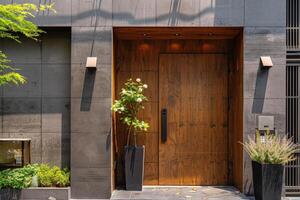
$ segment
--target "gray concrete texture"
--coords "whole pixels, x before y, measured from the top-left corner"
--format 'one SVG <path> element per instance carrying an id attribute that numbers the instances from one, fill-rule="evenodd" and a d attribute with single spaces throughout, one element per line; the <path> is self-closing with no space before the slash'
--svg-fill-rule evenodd
<path id="1" fill-rule="evenodd" d="M 69 200 L 70 198 L 70 188 L 29 188 L 21 190 L 20 200 L 47 200 L 51 199 L 60 200 Z"/>
<path id="2" fill-rule="evenodd" d="M 21 87 L 6 87 L 1 90 L 2 97 L 1 102 L 1 124 L 2 136 L 27 137 L 33 138 L 33 161 L 53 162 L 57 164 L 68 163 L 70 158 L 72 173 L 72 198 L 109 198 L 111 193 L 111 116 L 110 112 L 111 98 L 112 26 L 172 26 L 176 27 L 193 26 L 235 26 L 244 27 L 244 137 L 253 136 L 256 125 L 256 116 L 262 114 L 275 115 L 276 128 L 283 133 L 285 128 L 285 1 L 265 0 L 126 0 L 53 0 L 57 14 L 46 11 L 37 13 L 37 17 L 32 20 L 42 27 L 71 27 L 71 36 L 60 33 L 53 36 L 47 34 L 39 44 L 26 39 L 22 45 L 18 45 L 12 42 L 0 41 L 1 50 L 5 51 L 28 78 L 28 84 Z M 245 155 L 244 166 L 244 193 L 251 193 L 251 173 L 249 159 Z M 267 71 L 261 70 L 259 60 L 262 55 L 271 56 L 275 67 Z M 89 71 L 84 68 L 87 56 L 98 56 L 98 71 Z M 50 2 L 45 0 L 0 0 L 0 3 L 26 3 L 31 2 L 37 4 Z M 71 158 L 69 153 L 71 146 Z"/>
<path id="3" fill-rule="evenodd" d="M 1 88 L 1 137 L 23 137 L 32 139 L 32 144 L 31 148 L 32 156 L 32 162 L 42 162 L 57 165 L 63 167 L 70 167 L 70 91 L 71 33 L 70 29 L 66 29 L 56 30 L 46 29 L 47 33 L 42 35 L 39 43 L 28 39 L 22 38 L 22 45 L 8 40 L 1 40 L 1 50 L 6 53 L 9 59 L 12 60 L 12 65 L 20 70 L 27 80 L 27 84 L 20 86 L 9 85 Z"/>
<path id="4" fill-rule="evenodd" d="M 166 200 L 251 200 L 241 193 L 235 188 L 230 186 L 226 187 L 201 186 L 173 187 L 164 186 L 160 187 L 147 186 L 143 187 L 143 191 L 126 191 L 118 190 L 114 191 L 112 195 L 111 200 Z"/>

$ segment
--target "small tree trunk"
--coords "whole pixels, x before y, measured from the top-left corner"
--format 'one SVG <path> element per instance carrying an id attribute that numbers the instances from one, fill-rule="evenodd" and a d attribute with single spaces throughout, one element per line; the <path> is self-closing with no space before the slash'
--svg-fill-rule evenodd
<path id="1" fill-rule="evenodd" d="M 134 140 L 135 148 L 137 146 L 137 142 L 136 133 L 134 130 Z"/>
<path id="2" fill-rule="evenodd" d="M 131 124 L 128 130 L 127 139 L 127 145 L 128 147 L 130 142 L 131 130 L 132 126 Z"/>

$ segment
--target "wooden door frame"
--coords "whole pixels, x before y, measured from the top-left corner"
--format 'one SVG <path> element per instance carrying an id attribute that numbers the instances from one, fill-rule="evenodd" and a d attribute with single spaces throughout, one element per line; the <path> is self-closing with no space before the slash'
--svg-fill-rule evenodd
<path id="1" fill-rule="evenodd" d="M 230 147 L 234 149 L 234 155 L 231 155 L 231 160 L 233 164 L 233 169 L 229 169 L 233 172 L 233 177 L 232 184 L 243 191 L 243 150 L 238 141 L 243 141 L 243 47 L 243 27 L 229 27 L 231 28 L 224 27 L 220 28 L 220 27 L 167 27 L 113 27 L 113 49 L 112 47 L 113 54 L 112 61 L 113 59 L 112 74 L 112 99 L 114 100 L 117 92 L 116 89 L 117 81 L 116 70 L 118 63 L 117 55 L 118 47 L 117 43 L 124 40 L 139 41 L 149 41 L 153 40 L 158 41 L 168 41 L 170 35 L 163 36 L 163 38 L 156 38 L 155 32 L 158 32 L 163 34 L 167 33 L 174 34 L 183 31 L 182 37 L 179 41 L 187 40 L 191 39 L 195 41 L 209 39 L 206 33 L 214 33 L 216 30 L 215 38 L 209 38 L 214 40 L 225 39 L 231 40 L 233 45 L 232 54 L 232 61 L 231 65 L 234 66 L 232 72 L 233 76 L 238 78 L 232 78 L 229 88 L 235 91 L 234 97 L 231 97 L 231 102 L 235 105 L 234 109 L 235 115 L 231 117 L 231 128 L 229 132 L 230 139 L 233 140 Z M 114 172 L 114 168 L 115 164 L 114 160 L 115 156 L 115 150 L 112 149 L 112 179 L 114 181 L 116 176 Z M 116 124 L 115 117 L 112 115 L 112 127 L 114 128 Z M 152 37 L 146 38 L 142 33 L 149 32 Z M 234 119 L 238 119 L 239 125 L 233 123 Z M 113 148 L 115 145 L 114 139 L 112 142 L 112 148 Z M 111 131 L 115 136 L 115 128 Z M 177 39 L 173 35 L 171 39 Z M 222 35 L 223 30 L 226 34 Z M 191 51 L 188 53 L 192 53 L 195 51 Z M 114 184 L 111 188 L 115 188 Z M 165 54 L 165 51 L 160 52 Z M 193 35 L 190 38 L 189 35 Z"/>

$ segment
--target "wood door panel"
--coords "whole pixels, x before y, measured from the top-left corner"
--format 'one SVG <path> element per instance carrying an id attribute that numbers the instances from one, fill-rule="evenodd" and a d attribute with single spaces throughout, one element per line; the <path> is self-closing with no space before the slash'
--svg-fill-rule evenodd
<path id="1" fill-rule="evenodd" d="M 144 171 L 144 184 L 147 185 L 156 185 L 160 184 L 158 182 L 158 162 L 145 162 Z"/>
<path id="2" fill-rule="evenodd" d="M 228 182 L 228 113 L 228 70 L 227 55 L 221 54 L 160 54 L 159 63 L 159 110 L 166 108 L 168 112 L 168 135 L 167 140 L 164 144 L 159 140 L 159 185 L 226 185 Z M 159 116 L 159 124 L 161 124 L 161 120 Z"/>
<path id="3" fill-rule="evenodd" d="M 144 184 L 156 185 L 159 184 L 159 157 L 166 159 L 170 156 L 178 156 L 178 149 L 177 141 L 180 140 L 181 151 L 191 151 L 198 147 L 197 151 L 205 153 L 222 152 L 225 148 L 223 144 L 231 143 L 230 147 L 235 148 L 231 158 L 229 154 L 229 160 L 233 160 L 234 169 L 239 169 L 233 171 L 235 177 L 231 177 L 231 180 L 242 177 L 240 172 L 243 152 L 241 147 L 236 141 L 242 141 L 242 123 L 238 122 L 242 112 L 242 101 L 240 101 L 242 94 L 242 56 L 230 71 L 239 74 L 231 77 L 231 95 L 232 95 L 231 108 L 229 115 L 230 121 L 226 117 L 228 113 L 227 108 L 223 105 L 228 104 L 228 91 L 223 89 L 220 85 L 227 85 L 227 71 L 221 70 L 227 67 L 230 63 L 220 55 L 216 57 L 212 61 L 212 57 L 217 54 L 232 54 L 232 40 L 213 40 L 119 40 L 115 43 L 116 49 L 115 57 L 116 86 L 115 84 L 116 98 L 124 82 L 129 78 L 135 78 L 140 77 L 144 82 L 148 84 L 147 95 L 149 102 L 145 106 L 145 110 L 141 112 L 141 116 L 150 123 L 150 129 L 146 134 L 155 134 L 158 136 L 142 134 L 139 138 L 139 144 L 146 144 L 146 155 Z M 175 59 L 182 54 L 186 55 L 192 52 L 197 55 L 202 54 L 209 57 L 195 58 L 192 60 L 185 59 L 183 66 L 187 71 L 191 70 L 193 62 L 202 63 L 202 71 L 194 71 L 190 74 L 183 74 L 185 78 L 184 84 L 189 84 L 190 90 L 186 92 L 180 82 L 181 77 L 180 68 L 173 72 L 166 68 L 161 68 L 162 63 L 168 64 L 168 60 L 159 60 L 159 54 L 175 54 Z M 169 111 L 169 119 L 172 119 L 172 126 L 169 124 L 168 128 L 174 129 L 174 135 L 166 142 L 173 148 L 165 152 L 159 151 L 160 137 L 159 133 L 160 129 L 159 117 L 160 113 L 159 101 L 167 101 L 170 100 L 169 104 L 174 106 L 174 112 Z M 123 147 L 126 142 L 125 128 L 116 117 L 117 150 L 122 157 L 123 151 Z M 159 74 L 172 73 L 172 77 L 163 85 L 159 85 Z M 212 124 L 216 124 L 215 131 L 210 134 L 197 134 L 197 130 L 204 130 L 200 132 L 208 133 Z M 220 140 L 212 137 L 216 136 L 223 138 L 222 133 L 230 131 L 230 141 L 226 138 Z M 189 137 L 180 133 L 189 132 L 189 136 L 197 139 L 189 141 L 189 145 L 184 145 Z M 188 112 L 184 109 L 186 105 L 195 105 L 192 107 L 195 112 Z M 166 95 L 159 97 L 160 90 L 173 95 Z M 225 100 L 216 99 L 215 96 L 223 96 Z M 235 51 L 233 55 L 241 55 L 243 53 Z M 178 97 L 183 98 L 177 106 Z M 213 62 L 215 66 L 210 66 L 207 62 Z M 199 141 L 210 141 L 199 145 Z M 199 168 L 200 173 L 208 173 Z M 117 174 L 122 174 L 122 171 L 118 171 Z M 199 176 L 194 179 L 197 180 L 201 178 Z M 214 114 L 218 110 L 219 115 Z M 185 120 L 180 118 L 187 116 Z M 219 144 L 213 147 L 213 143 Z M 237 95 L 235 95 L 235 91 L 238 91 Z M 234 162 L 235 158 L 239 162 Z M 179 61 L 171 61 L 175 63 Z"/>

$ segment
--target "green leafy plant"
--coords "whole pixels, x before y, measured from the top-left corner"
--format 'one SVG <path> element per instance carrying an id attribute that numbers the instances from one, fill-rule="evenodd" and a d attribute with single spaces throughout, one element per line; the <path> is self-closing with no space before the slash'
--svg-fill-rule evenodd
<path id="1" fill-rule="evenodd" d="M 287 139 L 286 137 L 272 134 L 270 134 L 270 130 L 269 132 L 268 130 L 263 138 L 257 130 L 256 135 L 256 141 L 254 140 L 250 137 L 248 137 L 248 142 L 243 143 L 245 150 L 248 154 L 252 160 L 262 164 L 285 164 L 291 161 L 295 160 L 294 153 L 298 150 L 297 145 L 294 144 L 291 138 Z"/>
<path id="2" fill-rule="evenodd" d="M 22 168 L 10 169 L 0 171 L 0 189 L 7 188 L 21 189 L 26 188 L 31 186 L 33 176 L 37 176 L 38 182 L 38 187 L 65 187 L 70 185 L 70 172 L 66 169 L 61 170 L 59 167 L 55 166 L 51 167 L 46 164 L 34 164 L 32 165 L 28 165 Z"/>
<path id="3" fill-rule="evenodd" d="M 11 39 L 19 43 L 21 43 L 20 39 L 20 35 L 24 35 L 26 37 L 31 39 L 36 40 L 40 34 L 45 32 L 39 29 L 37 25 L 29 20 L 34 17 L 34 13 L 38 11 L 50 10 L 54 12 L 56 11 L 53 8 L 54 4 L 48 4 L 37 6 L 33 4 L 26 3 L 24 4 L 0 4 L 0 39 Z M 0 85 L 13 84 L 17 85 L 26 83 L 25 77 L 18 73 L 16 68 L 9 66 L 8 64 L 10 61 L 4 53 L 0 49 Z"/>
<path id="4" fill-rule="evenodd" d="M 59 167 L 55 166 L 51 167 L 45 164 L 41 164 L 40 166 L 39 164 L 37 175 L 40 188 L 41 187 L 64 187 L 69 186 L 70 182 L 70 175 L 69 171 L 65 169 L 61 170 Z"/>
<path id="5" fill-rule="evenodd" d="M 36 165 L 28 165 L 22 168 L 10 169 L 0 171 L 0 189 L 7 188 L 21 189 L 29 187 L 31 183 L 32 178 L 37 172 L 37 170 Z"/>
<path id="6" fill-rule="evenodd" d="M 121 122 L 127 126 L 127 145 L 129 145 L 131 135 L 135 136 L 134 137 L 134 143 L 136 147 L 136 133 L 139 131 L 145 131 L 149 128 L 149 124 L 142 120 L 138 119 L 138 114 L 141 109 L 144 109 L 143 102 L 148 101 L 147 97 L 144 94 L 144 90 L 148 87 L 147 85 L 142 83 L 141 79 L 137 78 L 135 82 L 131 79 L 130 79 L 125 83 L 125 87 L 121 89 L 120 95 L 120 99 L 115 101 L 112 107 L 113 111 L 120 115 L 120 118 Z"/>

